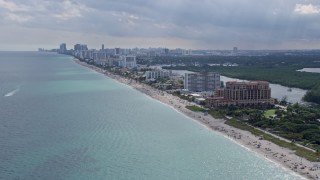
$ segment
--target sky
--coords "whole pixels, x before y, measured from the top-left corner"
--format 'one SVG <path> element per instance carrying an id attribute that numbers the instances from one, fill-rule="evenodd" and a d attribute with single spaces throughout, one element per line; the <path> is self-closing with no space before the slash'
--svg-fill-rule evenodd
<path id="1" fill-rule="evenodd" d="M 69 50 L 74 44 L 79 43 L 87 44 L 89 48 L 100 48 L 102 43 L 107 48 L 121 47 L 126 48 L 142 47 L 146 48 L 151 47 L 182 48 L 191 49 L 231 49 L 236 46 L 240 49 L 320 49 L 320 0 L 155 0 L 50 0 L 0 0 L 0 50 L 35 50 L 40 47 L 49 49 L 58 48 L 59 44 L 66 43 Z"/>

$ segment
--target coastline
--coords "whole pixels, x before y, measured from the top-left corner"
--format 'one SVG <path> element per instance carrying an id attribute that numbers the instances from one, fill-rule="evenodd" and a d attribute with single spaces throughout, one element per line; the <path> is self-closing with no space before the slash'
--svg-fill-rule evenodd
<path id="1" fill-rule="evenodd" d="M 249 150 L 254 152 L 270 161 L 279 165 L 289 171 L 295 173 L 295 175 L 300 175 L 301 178 L 312 179 L 320 179 L 320 169 L 313 171 L 309 168 L 313 168 L 315 164 L 320 164 L 311 162 L 294 154 L 294 151 L 284 148 L 265 140 L 259 140 L 259 137 L 254 135 L 249 132 L 234 128 L 224 123 L 226 121 L 222 119 L 215 119 L 209 115 L 205 116 L 200 112 L 194 112 L 184 107 L 187 105 L 191 105 L 194 104 L 182 99 L 177 97 L 160 90 L 155 89 L 145 84 L 139 83 L 133 80 L 127 79 L 118 75 L 113 74 L 93 65 L 90 65 L 84 62 L 79 61 L 78 59 L 74 59 L 74 62 L 81 65 L 103 74 L 119 82 L 129 86 L 136 90 L 137 90 L 166 105 L 167 105 L 186 116 L 204 125 L 209 129 L 218 132 L 227 138 L 231 140 Z"/>

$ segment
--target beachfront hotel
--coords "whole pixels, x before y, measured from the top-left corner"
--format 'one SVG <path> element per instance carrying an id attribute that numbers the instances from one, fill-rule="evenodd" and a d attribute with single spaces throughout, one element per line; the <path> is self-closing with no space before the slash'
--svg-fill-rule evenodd
<path id="1" fill-rule="evenodd" d="M 216 89 L 220 88 L 221 83 L 220 82 L 220 74 L 213 72 L 202 72 L 198 73 L 185 73 L 184 86 L 184 88 L 188 90 L 189 91 L 194 92 L 213 91 Z"/>
<path id="2" fill-rule="evenodd" d="M 241 106 L 252 105 L 256 106 L 263 105 L 269 105 L 274 104 L 274 100 L 271 96 L 271 89 L 268 82 L 264 81 L 239 82 L 234 81 L 232 82 L 227 82 L 225 88 L 216 90 L 215 93 L 214 97 L 210 97 L 206 99 L 206 103 L 208 107 L 230 106 L 231 105 Z"/>

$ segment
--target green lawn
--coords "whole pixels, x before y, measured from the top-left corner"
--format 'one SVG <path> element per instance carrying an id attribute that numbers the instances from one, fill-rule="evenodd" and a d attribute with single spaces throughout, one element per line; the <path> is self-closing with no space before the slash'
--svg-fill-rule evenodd
<path id="1" fill-rule="evenodd" d="M 275 111 L 277 111 L 275 109 L 272 109 L 265 111 L 264 115 L 267 119 L 268 118 L 271 116 L 275 115 Z"/>
<path id="2" fill-rule="evenodd" d="M 192 111 L 198 112 L 202 112 L 206 111 L 206 110 L 200 107 L 196 106 L 186 106 L 186 108 Z"/>

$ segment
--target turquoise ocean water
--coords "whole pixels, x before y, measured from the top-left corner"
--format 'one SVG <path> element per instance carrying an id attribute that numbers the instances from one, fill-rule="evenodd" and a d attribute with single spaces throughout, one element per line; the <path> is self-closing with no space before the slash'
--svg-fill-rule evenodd
<path id="1" fill-rule="evenodd" d="M 29 52 L 0 52 L 0 179 L 22 179 L 31 180 L 70 179 L 74 180 L 105 179 L 195 179 L 300 179 L 294 175 L 260 156 L 244 148 L 193 120 L 133 89 L 86 68 L 74 63 L 71 57 L 51 53 Z"/>

